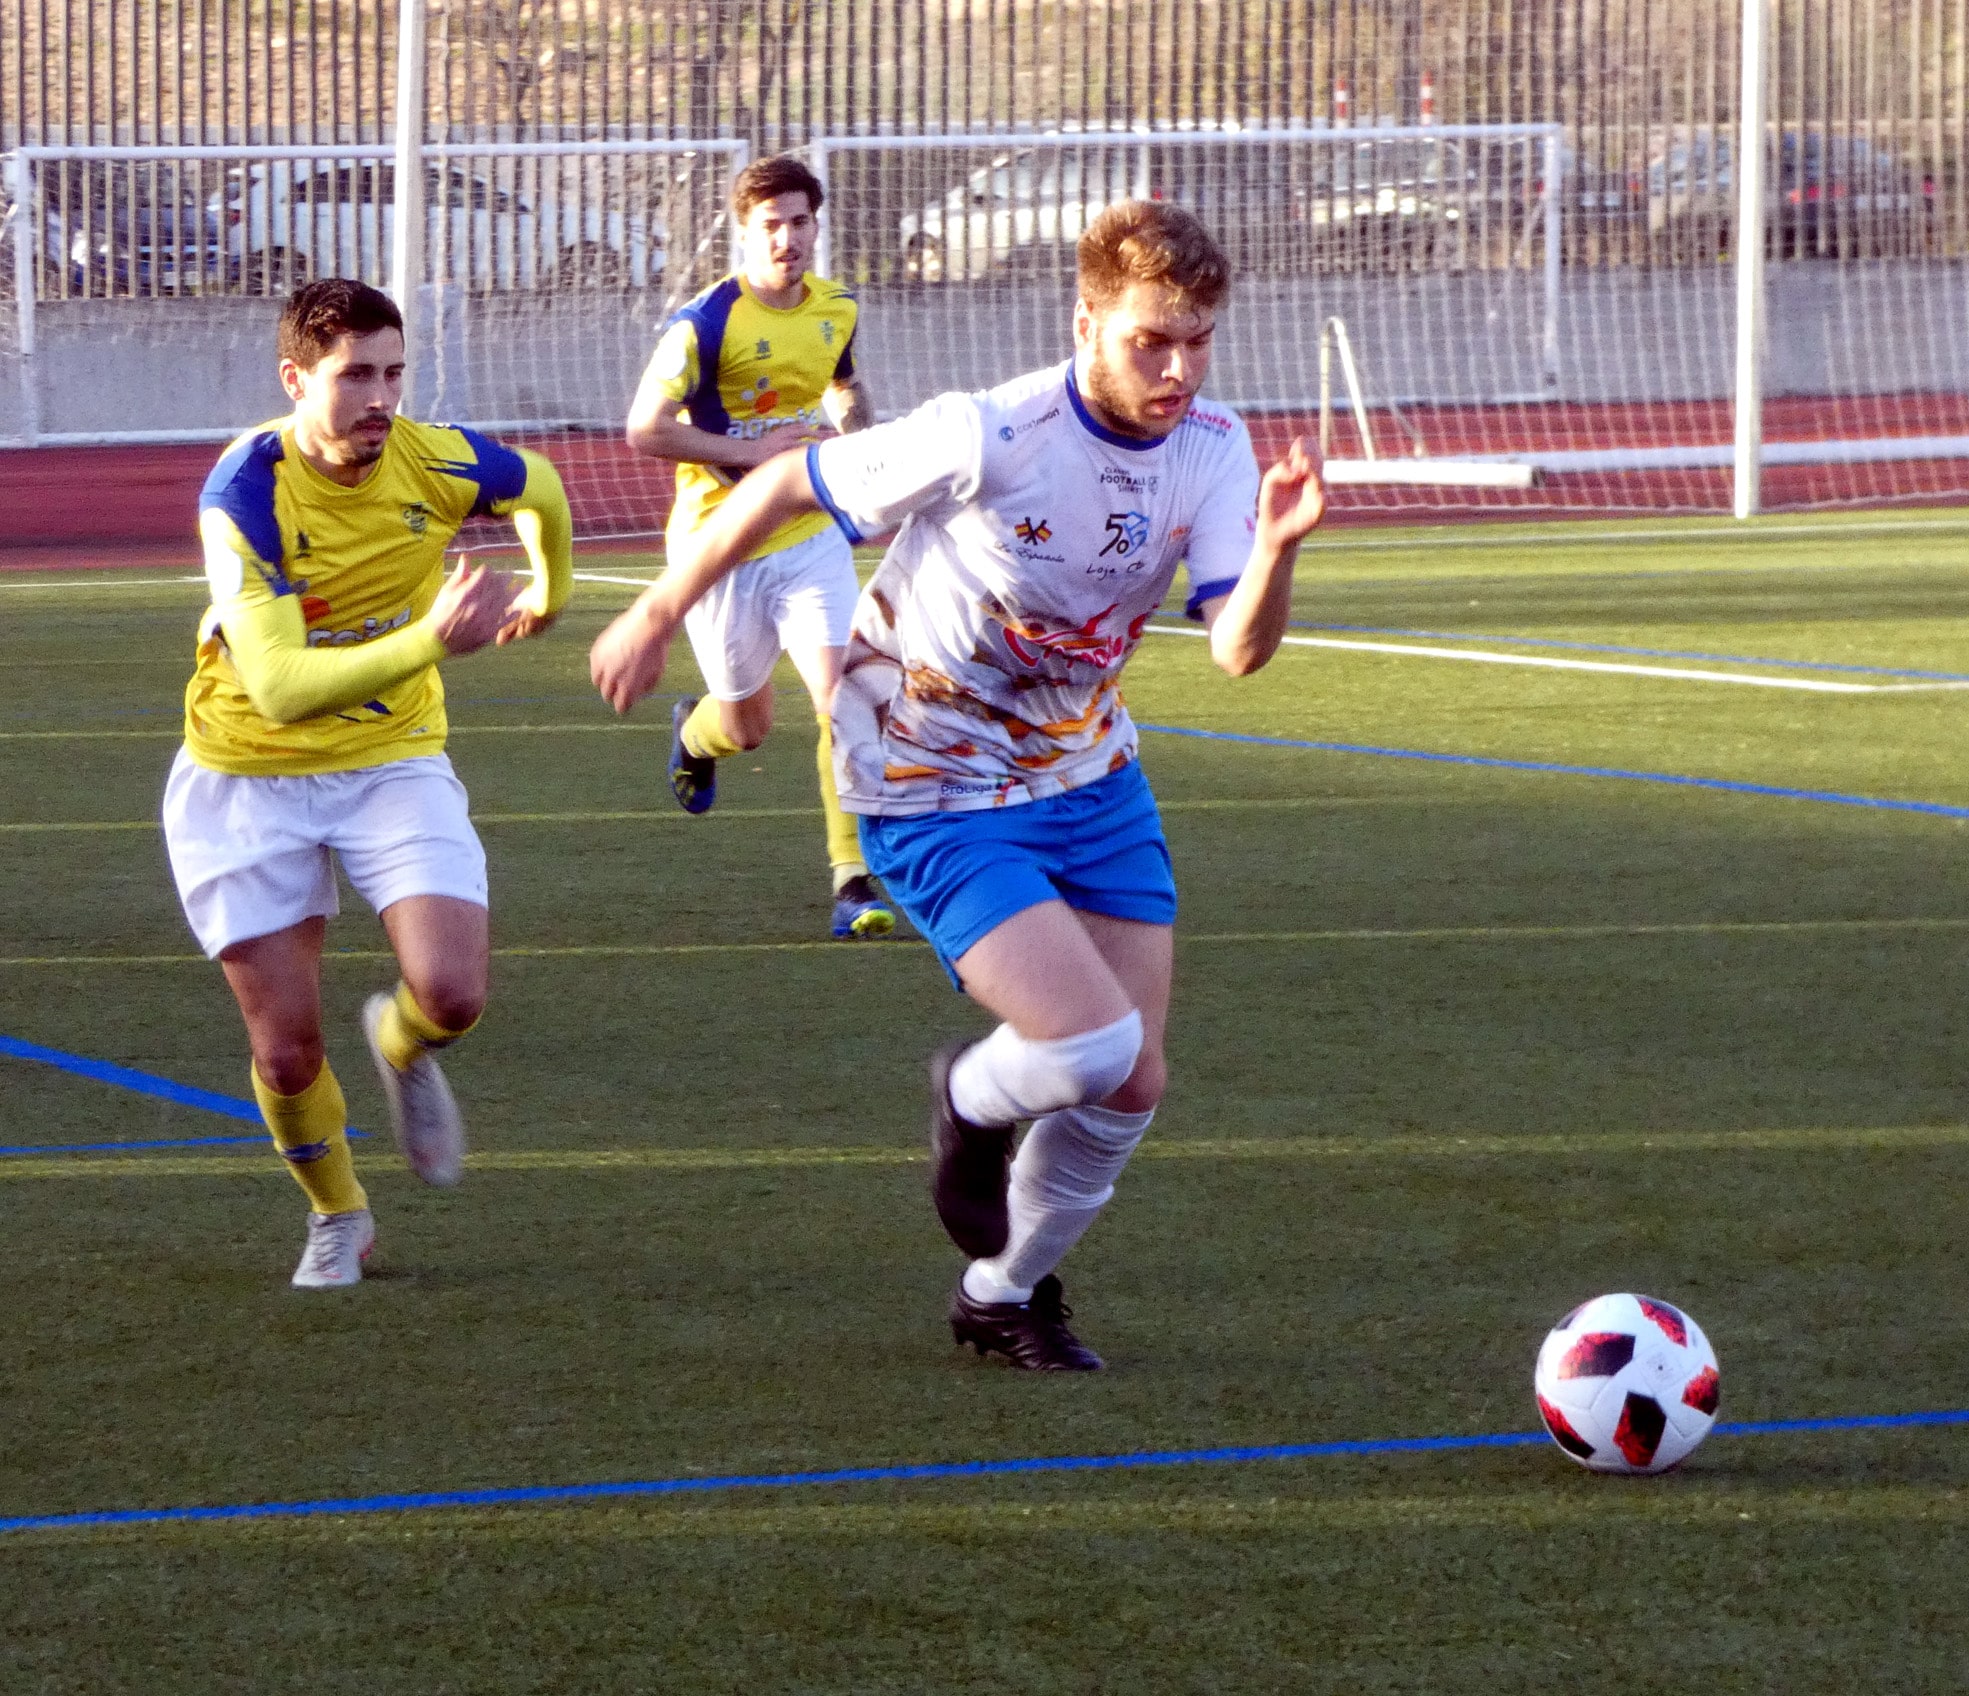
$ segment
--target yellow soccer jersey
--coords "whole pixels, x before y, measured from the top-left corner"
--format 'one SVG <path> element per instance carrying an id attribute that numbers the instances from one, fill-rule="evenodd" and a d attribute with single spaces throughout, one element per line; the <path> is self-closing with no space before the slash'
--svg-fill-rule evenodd
<path id="1" fill-rule="evenodd" d="M 851 290 L 808 273 L 801 304 L 781 311 L 764 305 L 740 276 L 730 275 L 686 304 L 670 319 L 657 346 L 656 367 L 663 394 L 683 405 L 686 422 L 709 433 L 754 439 L 787 422 L 824 423 L 819 400 L 831 385 L 854 376 L 853 342 L 859 310 Z M 677 496 L 670 520 L 671 534 L 688 534 L 702 524 L 742 474 L 741 468 L 682 462 L 677 465 Z M 828 529 L 833 520 L 822 513 L 801 515 L 774 532 L 753 556 L 784 548 Z"/>
<path id="2" fill-rule="evenodd" d="M 360 485 L 344 487 L 318 472 L 295 448 L 291 418 L 250 431 L 230 445 L 210 474 L 200 498 L 200 525 L 213 600 L 201 624 L 195 671 L 186 693 L 186 746 L 193 759 L 211 769 L 238 775 L 295 775 L 347 770 L 442 750 L 447 726 L 437 663 L 445 649 L 422 621 L 440 589 L 445 547 L 467 518 L 534 504 L 562 515 L 549 550 L 569 557 L 541 589 L 539 611 L 556 611 L 572 575 L 565 498 L 550 465 L 469 430 L 398 418 L 380 460 Z M 252 633 L 255 692 L 249 692 L 226 632 L 231 620 L 236 644 Z M 296 604 L 305 627 L 305 651 L 291 620 Z M 266 642 L 269 628 L 292 638 L 284 647 Z"/>

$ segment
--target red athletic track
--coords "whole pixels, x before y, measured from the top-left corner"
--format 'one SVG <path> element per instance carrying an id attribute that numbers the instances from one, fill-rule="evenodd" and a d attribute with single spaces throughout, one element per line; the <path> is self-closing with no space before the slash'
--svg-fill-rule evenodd
<path id="1" fill-rule="evenodd" d="M 0 453 L 0 571 L 196 564 L 195 513 L 198 490 L 218 451 L 211 444 L 23 449 Z M 1459 521 L 1485 517 L 1586 516 L 1645 511 L 1728 511 L 1731 497 L 1729 472 L 1719 470 L 1555 475 L 1528 491 L 1343 488 L 1333 492 L 1330 522 L 1345 525 Z M 1732 426 L 1727 402 L 1416 407 L 1405 412 L 1432 455 L 1729 442 Z M 653 546 L 672 493 L 667 469 L 634 456 L 618 437 L 579 433 L 531 440 L 554 458 L 569 489 L 579 530 L 642 531 Z M 1766 469 L 1762 493 L 1767 510 L 1834 504 L 1926 504 L 1969 496 L 1969 460 L 1909 460 L 1857 466 L 1781 466 Z M 1770 441 L 1927 434 L 1969 434 L 1969 394 L 1923 393 L 1842 399 L 1836 412 L 1823 401 L 1780 398 L 1766 407 L 1764 436 Z M 1293 434 L 1313 428 L 1310 414 L 1252 415 L 1250 422 L 1261 459 L 1273 457 Z M 1403 437 L 1391 419 L 1375 419 L 1383 452 Z"/>

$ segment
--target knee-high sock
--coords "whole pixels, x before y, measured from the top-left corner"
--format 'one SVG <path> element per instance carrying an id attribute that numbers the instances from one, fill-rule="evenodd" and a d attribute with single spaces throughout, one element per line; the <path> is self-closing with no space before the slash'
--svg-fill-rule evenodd
<path id="1" fill-rule="evenodd" d="M 407 1069 L 423 1052 L 444 1047 L 464 1036 L 474 1026 L 470 1025 L 458 1030 L 448 1030 L 429 1018 L 418 1005 L 407 985 L 400 981 L 377 1030 L 378 1045 L 391 1065 L 399 1071 Z"/>
<path id="2" fill-rule="evenodd" d="M 1058 1109 L 1101 1100 L 1119 1088 L 1133 1070 L 1144 1039 L 1140 1012 L 1132 1009 L 1120 1019 L 1096 1029 L 1054 1039 L 1026 1038 L 1007 1023 L 961 1053 L 950 1069 L 950 1102 L 960 1116 L 977 1126 L 998 1126 L 1040 1117 Z"/>
<path id="3" fill-rule="evenodd" d="M 367 1206 L 366 1194 L 355 1176 L 346 1136 L 346 1109 L 343 1091 L 326 1061 L 314 1080 L 295 1096 L 275 1093 L 253 1068 L 252 1079 L 254 1093 L 273 1140 L 316 1213 L 328 1214 L 360 1210 Z"/>
<path id="4" fill-rule="evenodd" d="M 723 759 L 744 751 L 740 745 L 730 737 L 724 728 L 720 702 L 708 696 L 700 698 L 683 726 L 682 739 L 686 750 L 698 758 Z"/>
<path id="5" fill-rule="evenodd" d="M 998 1256 L 972 1263 L 964 1277 L 964 1290 L 975 1301 L 998 1303 L 1027 1301 L 1038 1282 L 1058 1266 L 1112 1196 L 1114 1183 L 1151 1122 L 1154 1110 L 1134 1114 L 1093 1106 L 1079 1106 L 1047 1115 L 1032 1126 L 1013 1161 L 1008 1197 L 1010 1229 L 1005 1249 Z"/>
<path id="6" fill-rule="evenodd" d="M 868 871 L 862 857 L 856 819 L 841 808 L 833 760 L 830 720 L 826 715 L 819 715 L 817 761 L 820 796 L 824 812 L 826 849 L 836 892 L 852 877 L 865 876 Z"/>

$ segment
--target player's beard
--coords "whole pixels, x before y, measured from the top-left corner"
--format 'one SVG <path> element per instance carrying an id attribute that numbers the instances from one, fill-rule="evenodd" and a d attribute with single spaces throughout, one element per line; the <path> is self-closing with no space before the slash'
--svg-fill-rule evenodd
<path id="1" fill-rule="evenodd" d="M 1096 406 L 1126 432 L 1150 440 L 1159 440 L 1171 434 L 1187 414 L 1188 405 L 1167 420 L 1147 413 L 1143 402 L 1146 397 L 1131 397 L 1124 390 L 1122 383 L 1106 366 L 1097 347 L 1088 358 L 1086 374 L 1086 393 Z"/>
<path id="2" fill-rule="evenodd" d="M 360 423 L 341 438 L 346 457 L 344 463 L 352 465 L 369 465 L 379 461 L 386 451 L 393 422 L 385 419 L 386 428 L 379 433 L 363 429 Z"/>

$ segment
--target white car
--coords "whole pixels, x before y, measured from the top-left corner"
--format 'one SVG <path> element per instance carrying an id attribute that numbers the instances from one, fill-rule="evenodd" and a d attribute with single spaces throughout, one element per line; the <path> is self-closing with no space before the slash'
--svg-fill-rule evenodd
<path id="1" fill-rule="evenodd" d="M 644 288 L 660 281 L 665 262 L 663 224 L 639 210 L 626 210 L 551 168 L 525 191 L 503 186 L 484 172 L 453 164 L 427 167 L 425 190 L 427 269 L 435 280 L 475 289 Z M 248 292 L 280 292 L 321 276 L 347 276 L 379 281 L 389 274 L 393 250 L 395 167 L 387 161 L 354 162 L 277 161 L 236 168 L 220 199 L 232 271 Z"/>
<path id="2" fill-rule="evenodd" d="M 1077 146 L 1023 148 L 999 154 L 937 199 L 901 219 L 898 229 L 902 276 L 909 281 L 930 283 L 976 279 L 1021 260 L 1040 261 L 1047 250 L 1068 249 L 1063 264 L 1071 268 L 1071 246 L 1099 212 L 1112 203 L 1149 193 L 1143 152 L 1138 146 Z"/>

